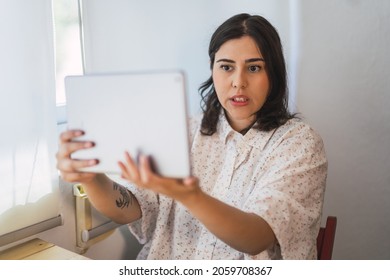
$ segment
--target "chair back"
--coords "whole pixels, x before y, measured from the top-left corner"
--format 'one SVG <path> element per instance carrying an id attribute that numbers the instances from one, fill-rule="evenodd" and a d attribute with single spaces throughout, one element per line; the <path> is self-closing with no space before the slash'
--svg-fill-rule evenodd
<path id="1" fill-rule="evenodd" d="M 332 259 L 332 255 L 335 237 L 337 222 L 337 217 L 333 216 L 328 216 L 326 222 L 325 227 L 321 227 L 319 233 L 317 237 L 317 251 L 318 255 L 317 256 L 319 260 L 330 260 Z"/>

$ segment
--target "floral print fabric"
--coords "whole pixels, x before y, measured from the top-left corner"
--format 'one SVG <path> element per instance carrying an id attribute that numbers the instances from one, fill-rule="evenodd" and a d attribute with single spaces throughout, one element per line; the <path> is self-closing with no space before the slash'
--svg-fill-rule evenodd
<path id="1" fill-rule="evenodd" d="M 327 161 L 321 137 L 308 125 L 294 118 L 277 129 L 267 132 L 250 129 L 244 136 L 233 130 L 224 116 L 221 116 L 217 132 L 211 136 L 205 136 L 200 133 L 200 117 L 192 119 L 190 123 L 190 131 L 192 166 L 192 174 L 199 178 L 201 189 L 210 195 L 244 211 L 254 213 L 261 217 L 271 226 L 277 239 L 277 244 L 265 251 L 253 256 L 237 251 L 219 240 L 202 225 L 185 207 L 169 198 L 128 185 L 128 187 L 137 198 L 142 210 L 142 218 L 128 226 L 137 239 L 144 245 L 138 257 L 140 259 L 316 259 L 316 239 L 320 226 L 327 172 Z"/>

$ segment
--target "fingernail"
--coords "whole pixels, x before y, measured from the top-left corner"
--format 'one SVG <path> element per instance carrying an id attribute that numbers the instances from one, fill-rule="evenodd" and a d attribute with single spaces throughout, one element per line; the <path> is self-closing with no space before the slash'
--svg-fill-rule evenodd
<path id="1" fill-rule="evenodd" d="M 84 147 L 89 148 L 94 146 L 94 143 L 92 142 L 86 142 L 84 145 Z"/>
<path id="2" fill-rule="evenodd" d="M 145 155 L 141 155 L 141 160 L 144 164 L 146 162 L 148 157 Z"/>

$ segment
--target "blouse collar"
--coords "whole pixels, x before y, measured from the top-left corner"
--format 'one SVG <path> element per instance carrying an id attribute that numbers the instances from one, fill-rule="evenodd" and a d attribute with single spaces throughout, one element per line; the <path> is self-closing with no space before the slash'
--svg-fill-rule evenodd
<path id="1" fill-rule="evenodd" d="M 252 127 L 248 130 L 246 134 L 244 135 L 234 130 L 230 125 L 223 110 L 221 114 L 220 114 L 218 126 L 217 128 L 217 132 L 220 138 L 220 140 L 226 144 L 231 138 L 237 138 L 246 143 L 246 144 L 258 149 L 263 150 L 275 132 L 277 130 L 275 129 L 268 132 L 266 131 L 261 131 Z"/>

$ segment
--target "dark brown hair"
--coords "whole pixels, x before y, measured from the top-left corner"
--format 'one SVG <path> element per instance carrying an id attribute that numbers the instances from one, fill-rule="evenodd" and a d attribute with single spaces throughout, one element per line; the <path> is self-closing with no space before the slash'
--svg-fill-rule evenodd
<path id="1" fill-rule="evenodd" d="M 260 110 L 256 113 L 256 121 L 254 128 L 264 131 L 269 131 L 282 125 L 288 120 L 294 117 L 288 110 L 288 96 L 286 67 L 281 42 L 277 30 L 263 17 L 256 15 L 251 15 L 243 13 L 233 16 L 220 25 L 213 34 L 210 41 L 209 48 L 210 67 L 213 68 L 216 53 L 223 44 L 229 40 L 249 36 L 255 41 L 265 61 L 266 69 L 270 82 L 270 90 L 266 101 Z M 212 76 L 202 84 L 199 89 L 201 96 L 203 115 L 201 126 L 201 133 L 205 135 L 211 135 L 216 132 L 218 121 L 222 106 L 219 102 L 214 86 Z"/>

